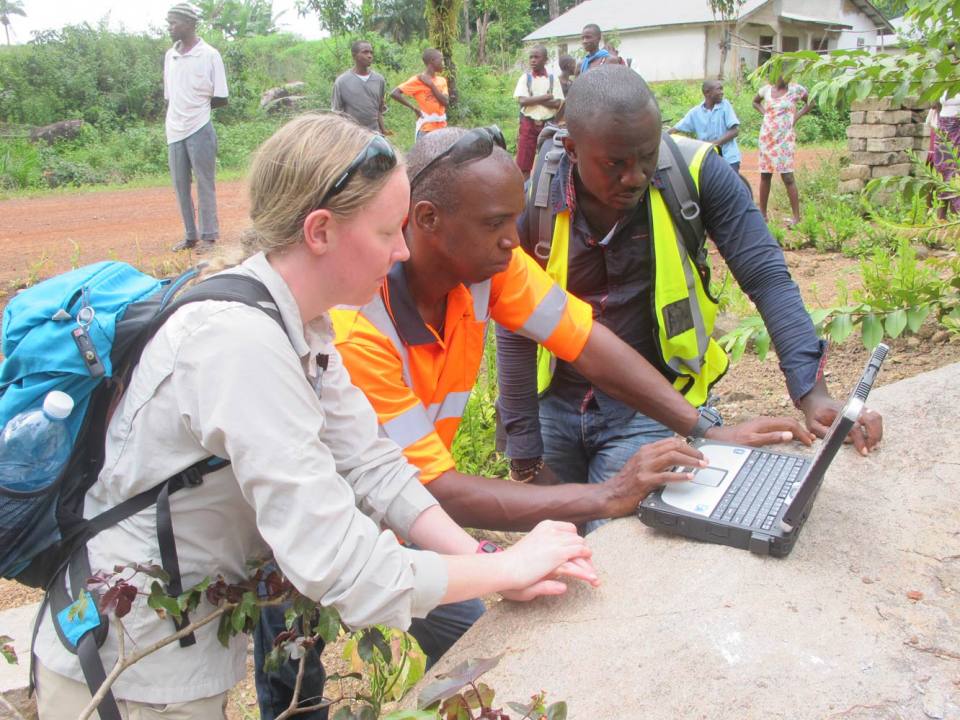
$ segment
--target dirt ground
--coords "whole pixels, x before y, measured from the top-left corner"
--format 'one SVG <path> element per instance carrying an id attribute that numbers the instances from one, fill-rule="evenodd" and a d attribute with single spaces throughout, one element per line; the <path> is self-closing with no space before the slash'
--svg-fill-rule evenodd
<path id="1" fill-rule="evenodd" d="M 168 251 L 181 238 L 182 228 L 170 187 L 114 191 L 59 193 L 33 199 L 0 201 L 0 307 L 15 290 L 76 265 L 107 259 L 126 260 L 157 274 L 168 274 L 188 266 L 195 258 Z M 718 386 L 719 405 L 728 423 L 760 414 L 799 414 L 792 407 L 773 352 L 763 363 L 748 353 Z M 879 378 L 878 386 L 960 360 L 960 338 L 948 339 L 929 322 L 918 335 L 892 341 L 893 352 Z M 809 307 L 824 306 L 834 299 L 836 280 L 845 279 L 851 288 L 857 284 L 858 262 L 838 255 L 822 255 L 807 250 L 786 252 L 787 262 Z M 844 396 L 866 363 L 867 354 L 859 340 L 855 339 L 831 349 L 826 376 L 832 394 Z M 219 183 L 218 204 L 224 246 L 234 244 L 245 226 L 246 198 L 242 181 Z M 232 720 L 258 717 L 252 683 L 248 680 L 232 693 L 227 716 Z M 0 610 L 25 604 L 39 598 L 39 593 L 11 582 L 0 581 Z M 742 171 L 757 191 L 756 151 L 746 151 Z M 800 149 L 799 164 L 814 165 L 830 151 L 820 149 Z M 334 648 L 324 656 L 333 666 L 341 662 Z M 885 418 L 888 433 L 896 430 L 896 417 Z"/>

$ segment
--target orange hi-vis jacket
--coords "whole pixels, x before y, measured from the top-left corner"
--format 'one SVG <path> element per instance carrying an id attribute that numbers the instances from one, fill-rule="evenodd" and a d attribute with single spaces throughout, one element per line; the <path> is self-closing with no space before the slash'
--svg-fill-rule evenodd
<path id="1" fill-rule="evenodd" d="M 484 282 L 467 287 L 460 285 L 449 292 L 442 338 L 423 321 L 408 290 L 402 263 L 394 265 L 375 299 L 360 309 L 337 308 L 331 311 L 336 335 L 336 344 L 354 384 L 363 391 L 377 413 L 383 433 L 400 445 L 409 461 L 421 469 L 421 481 L 427 483 L 455 466 L 450 448 L 480 369 L 489 318 L 544 345 L 559 357 L 572 362 L 579 356 L 591 331 L 593 319 L 590 305 L 571 295 L 557 285 L 534 260 L 517 247 L 507 269 Z"/>

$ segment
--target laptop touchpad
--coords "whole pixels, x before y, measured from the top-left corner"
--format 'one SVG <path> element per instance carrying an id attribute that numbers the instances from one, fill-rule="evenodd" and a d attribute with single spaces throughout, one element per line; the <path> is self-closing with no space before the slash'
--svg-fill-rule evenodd
<path id="1" fill-rule="evenodd" d="M 719 468 L 707 467 L 698 470 L 692 479 L 692 483 L 710 487 L 718 487 L 725 477 L 728 471 Z"/>

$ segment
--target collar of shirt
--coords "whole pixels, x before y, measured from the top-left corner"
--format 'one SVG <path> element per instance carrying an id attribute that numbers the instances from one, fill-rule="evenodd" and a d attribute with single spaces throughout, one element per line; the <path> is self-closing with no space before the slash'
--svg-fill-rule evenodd
<path id="1" fill-rule="evenodd" d="M 181 41 L 177 41 L 173 48 L 175 56 L 185 57 L 199 54 L 199 52 L 205 44 L 204 40 L 199 37 L 197 42 L 188 52 L 180 52 Z"/>
<path id="2" fill-rule="evenodd" d="M 279 311 L 292 346 L 299 357 L 310 357 L 311 368 L 317 354 L 328 349 L 333 341 L 332 325 L 326 313 L 311 322 L 304 324 L 301 317 L 297 303 L 289 287 L 281 276 L 270 264 L 261 251 L 245 261 L 239 268 L 226 271 L 229 272 L 242 272 L 253 276 L 264 284 L 275 302 Z"/>
<path id="3" fill-rule="evenodd" d="M 395 263 L 389 272 L 380 291 L 381 297 L 402 342 L 408 346 L 425 345 L 444 341 L 423 320 L 409 289 L 403 263 Z M 456 326 L 462 318 L 477 319 L 473 293 L 461 283 L 447 294 L 447 304 L 443 326 L 447 338 Z M 482 292 L 478 291 L 477 302 L 482 305 L 490 300 L 485 300 Z"/>

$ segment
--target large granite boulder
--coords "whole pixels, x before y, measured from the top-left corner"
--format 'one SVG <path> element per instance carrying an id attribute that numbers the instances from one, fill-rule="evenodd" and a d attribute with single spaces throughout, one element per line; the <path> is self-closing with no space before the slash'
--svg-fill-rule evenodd
<path id="1" fill-rule="evenodd" d="M 505 654 L 498 666 L 481 678 L 496 691 L 498 705 L 545 689 L 548 701 L 566 700 L 573 720 L 713 718 L 960 718 L 960 438 L 960 365 L 953 365 L 875 390 L 868 403 L 885 414 L 883 448 L 864 459 L 845 447 L 835 460 L 793 553 L 784 559 L 757 556 L 730 547 L 700 543 L 654 531 L 633 518 L 615 520 L 589 537 L 603 585 L 596 590 L 574 583 L 565 596 L 521 604 L 502 602 L 489 610 L 407 698 L 412 706 L 421 687 L 465 659 Z"/>

